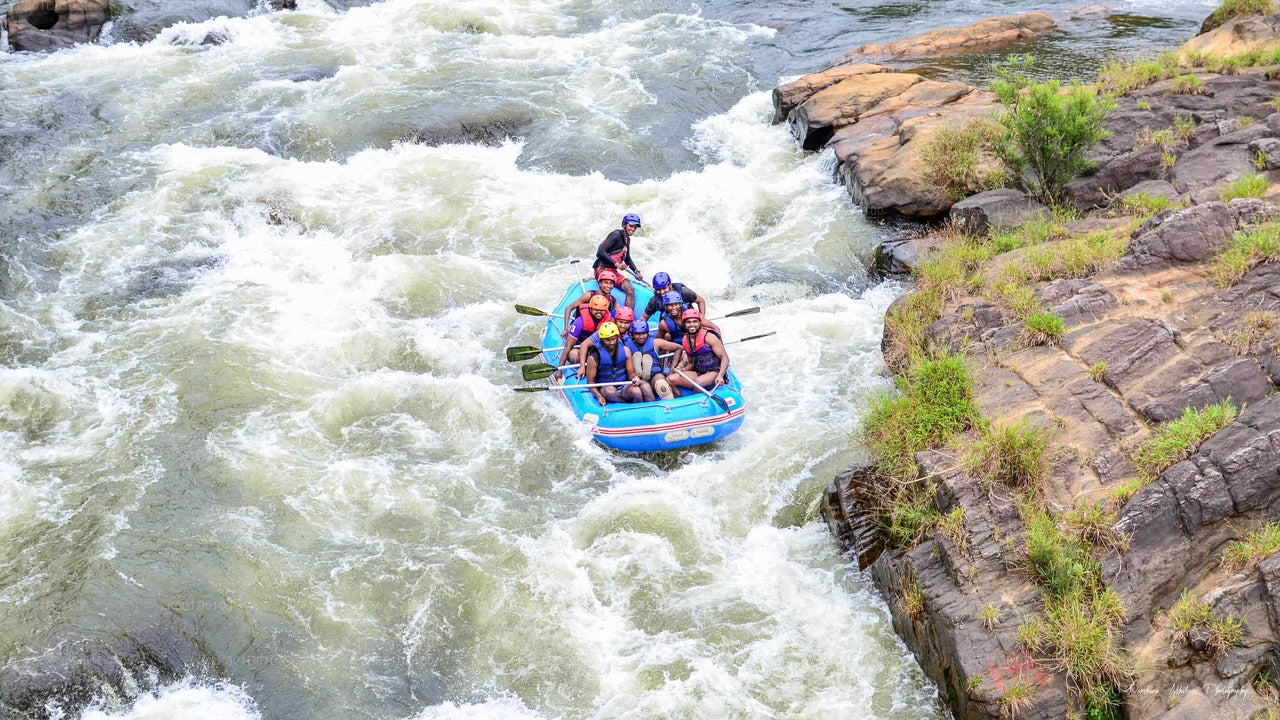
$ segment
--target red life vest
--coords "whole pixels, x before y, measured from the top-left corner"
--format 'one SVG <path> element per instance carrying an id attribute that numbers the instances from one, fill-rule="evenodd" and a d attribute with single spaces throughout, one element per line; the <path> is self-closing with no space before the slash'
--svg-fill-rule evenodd
<path id="1" fill-rule="evenodd" d="M 583 318 L 583 326 L 588 334 L 595 332 L 597 327 L 595 322 L 589 311 L 589 299 L 587 303 L 581 303 L 576 306 L 576 313 Z M 606 295 L 600 290 L 591 291 L 591 296 L 603 295 L 609 300 L 609 308 L 605 317 L 600 322 L 612 321 L 616 306 L 616 301 L 611 294 Z M 570 319 L 572 322 L 572 314 Z"/>
<path id="2" fill-rule="evenodd" d="M 695 372 L 700 374 L 720 369 L 721 360 L 705 341 L 707 333 L 712 331 L 705 327 L 699 329 L 694 337 L 687 333 L 681 341 L 684 352 L 692 357 Z"/>

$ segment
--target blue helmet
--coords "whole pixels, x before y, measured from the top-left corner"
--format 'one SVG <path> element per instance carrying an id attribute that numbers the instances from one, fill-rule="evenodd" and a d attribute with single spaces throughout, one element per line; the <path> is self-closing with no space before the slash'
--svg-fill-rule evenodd
<path id="1" fill-rule="evenodd" d="M 630 326 L 630 332 L 634 334 L 648 334 L 650 331 L 647 321 L 640 319 L 635 319 Z"/>
<path id="2" fill-rule="evenodd" d="M 637 214 L 629 213 L 622 218 L 622 225 L 633 225 L 637 227 L 641 227 L 641 219 Z"/>
<path id="3" fill-rule="evenodd" d="M 659 272 L 652 277 L 652 286 L 654 291 L 657 292 L 664 290 L 671 285 L 671 280 L 668 274 L 664 272 Z"/>
<path id="4" fill-rule="evenodd" d="M 662 305 L 679 304 L 683 305 L 683 298 L 680 292 L 672 290 L 665 293 L 662 297 Z"/>

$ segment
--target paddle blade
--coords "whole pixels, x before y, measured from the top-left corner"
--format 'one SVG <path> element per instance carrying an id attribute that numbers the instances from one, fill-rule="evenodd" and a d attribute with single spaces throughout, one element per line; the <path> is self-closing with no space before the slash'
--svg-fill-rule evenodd
<path id="1" fill-rule="evenodd" d="M 731 412 L 731 409 L 726 400 L 713 393 L 708 397 L 713 401 L 726 413 Z"/>
<path id="2" fill-rule="evenodd" d="M 776 334 L 776 331 L 772 331 L 767 333 L 751 336 L 745 337 L 738 340 L 738 342 L 744 342 L 757 339 L 768 337 Z"/>
<path id="3" fill-rule="evenodd" d="M 527 306 L 516 304 L 514 307 L 517 313 L 525 315 L 543 317 L 549 317 L 551 314 L 539 309 Z"/>
<path id="4" fill-rule="evenodd" d="M 523 379 L 527 381 L 537 380 L 549 377 L 555 373 L 557 369 L 556 367 L 545 363 L 534 363 L 528 365 L 522 366 L 521 370 Z"/>
<path id="5" fill-rule="evenodd" d="M 516 392 L 532 393 L 545 391 L 551 389 L 546 387 L 513 387 L 512 389 Z"/>
<path id="6" fill-rule="evenodd" d="M 541 354 L 540 349 L 530 346 L 512 346 L 505 349 L 507 362 L 517 362 L 531 359 Z"/>
<path id="7" fill-rule="evenodd" d="M 725 319 L 760 313 L 761 308 L 757 306 L 733 312 L 723 316 Z"/>

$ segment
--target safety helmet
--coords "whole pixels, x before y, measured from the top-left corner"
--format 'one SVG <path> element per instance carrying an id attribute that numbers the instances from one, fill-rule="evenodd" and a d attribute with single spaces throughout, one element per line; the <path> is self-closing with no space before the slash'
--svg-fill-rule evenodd
<path id="1" fill-rule="evenodd" d="M 589 301 L 588 306 L 590 310 L 602 310 L 607 311 L 609 308 L 609 300 L 602 295 L 595 295 Z"/>
<path id="2" fill-rule="evenodd" d="M 637 227 L 641 227 L 641 219 L 637 214 L 629 213 L 622 218 L 622 225 L 633 225 Z"/>
<path id="3" fill-rule="evenodd" d="M 617 309 L 615 313 L 615 320 L 621 328 L 629 325 L 635 318 L 634 310 L 626 305 Z"/>
<path id="4" fill-rule="evenodd" d="M 689 308 L 682 313 L 681 320 L 682 323 L 690 319 L 696 318 L 697 319 L 702 320 L 702 313 L 696 308 Z"/>
<path id="5" fill-rule="evenodd" d="M 664 272 L 659 272 L 652 277 L 652 286 L 655 292 L 664 290 L 671 285 L 671 280 L 669 275 Z"/>
<path id="6" fill-rule="evenodd" d="M 619 275 L 613 270 L 605 268 L 598 271 L 597 276 L 597 282 L 607 280 L 614 282 L 616 285 L 619 281 Z"/>
<path id="7" fill-rule="evenodd" d="M 631 323 L 630 330 L 631 334 L 646 334 L 650 333 L 650 329 L 646 320 L 636 319 Z"/>
<path id="8" fill-rule="evenodd" d="M 604 322 L 599 329 L 599 336 L 602 340 L 607 339 L 619 337 L 619 330 L 618 325 L 613 322 Z"/>
<path id="9" fill-rule="evenodd" d="M 672 290 L 665 293 L 662 297 L 662 301 L 663 305 L 678 304 L 683 304 L 683 296 L 677 291 Z"/>

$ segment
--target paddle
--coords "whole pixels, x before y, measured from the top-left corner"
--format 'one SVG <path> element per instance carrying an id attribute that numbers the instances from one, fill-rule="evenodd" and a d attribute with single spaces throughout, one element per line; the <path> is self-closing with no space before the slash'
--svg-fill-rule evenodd
<path id="1" fill-rule="evenodd" d="M 759 313 L 761 309 L 760 307 L 756 306 L 737 311 L 715 318 L 711 318 L 712 321 L 737 317 Z"/>
<path id="2" fill-rule="evenodd" d="M 545 317 L 553 317 L 553 315 L 537 308 L 516 304 L 514 307 L 517 313 L 530 316 Z"/>
<path id="3" fill-rule="evenodd" d="M 695 388 L 715 402 L 727 413 L 731 412 L 730 408 L 726 401 L 718 396 L 707 390 L 694 380 L 678 368 L 671 368 L 676 372 L 690 382 Z"/>
<path id="4" fill-rule="evenodd" d="M 581 260 L 576 259 L 569 262 L 574 268 L 579 280 L 580 286 L 584 294 L 587 292 L 583 278 L 579 269 L 577 265 Z"/>
<path id="5" fill-rule="evenodd" d="M 509 362 L 513 362 L 529 360 L 542 354 L 541 349 L 531 346 L 514 346 L 506 348 L 506 357 Z M 771 336 L 776 334 L 776 332 L 770 332 L 746 337 L 736 340 L 723 342 L 725 345 L 744 342 Z M 541 364 L 532 364 L 527 367 L 536 368 L 542 367 Z M 551 372 L 547 373 L 549 375 L 554 372 L 555 366 L 546 365 L 546 367 L 552 368 Z M 560 369 L 566 369 L 574 366 L 570 365 Z"/>
<path id="6" fill-rule="evenodd" d="M 539 392 L 551 390 L 573 390 L 613 386 L 630 385 L 631 381 L 621 381 L 594 383 L 588 383 L 573 385 L 556 385 L 541 387 L 517 387 L 511 388 L 517 392 Z"/>
<path id="7" fill-rule="evenodd" d="M 622 271 L 627 274 L 634 280 L 645 287 L 651 290 L 653 289 L 651 285 L 645 281 L 639 278 L 640 277 L 634 273 L 636 272 L 629 270 Z"/>
<path id="8" fill-rule="evenodd" d="M 544 363 L 533 363 L 528 365 L 522 366 L 522 376 L 524 380 L 536 380 L 548 377 L 559 370 L 572 369 L 580 367 L 578 363 L 574 363 L 558 366 L 559 367 Z M 659 359 L 670 357 L 675 353 L 665 353 L 658 355 Z"/>

